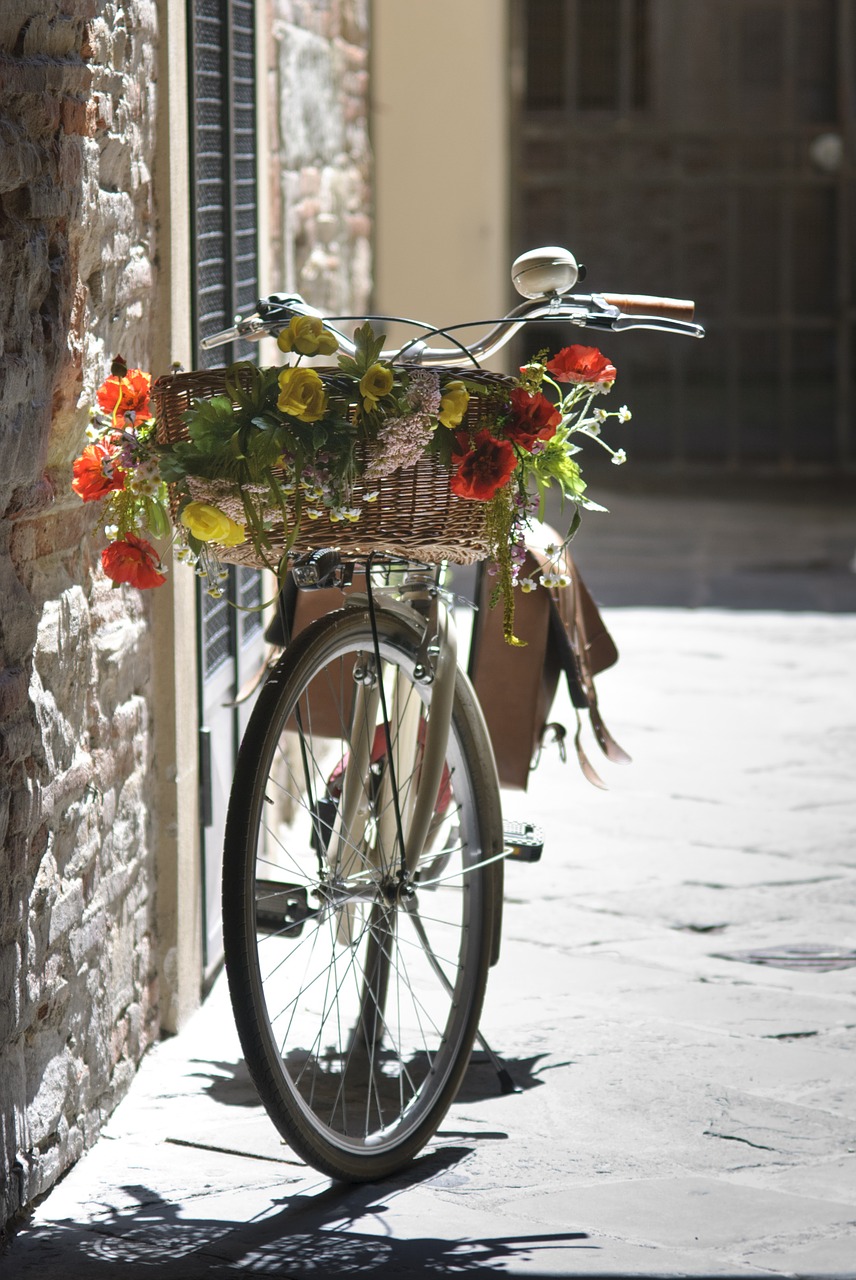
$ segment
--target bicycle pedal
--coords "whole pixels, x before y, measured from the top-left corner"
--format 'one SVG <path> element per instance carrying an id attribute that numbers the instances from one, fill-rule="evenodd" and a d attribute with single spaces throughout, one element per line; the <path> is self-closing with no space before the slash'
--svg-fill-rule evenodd
<path id="1" fill-rule="evenodd" d="M 506 859 L 530 863 L 536 862 L 540 860 L 543 848 L 544 838 L 543 831 L 532 823 L 506 820 L 503 824 Z"/>

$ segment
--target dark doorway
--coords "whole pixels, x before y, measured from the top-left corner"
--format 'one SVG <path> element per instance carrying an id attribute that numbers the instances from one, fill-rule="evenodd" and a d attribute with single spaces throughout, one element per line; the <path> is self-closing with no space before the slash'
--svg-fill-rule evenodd
<path id="1" fill-rule="evenodd" d="M 681 342 L 653 334 L 618 336 L 608 346 L 619 371 L 621 394 L 635 412 L 627 443 L 634 456 L 759 471 L 826 472 L 854 469 L 854 369 L 856 354 L 856 1 L 847 0 L 514 0 L 513 82 L 517 88 L 513 169 L 515 253 L 537 244 L 565 243 L 591 268 L 586 288 L 695 297 L 708 336 L 702 344 Z"/>

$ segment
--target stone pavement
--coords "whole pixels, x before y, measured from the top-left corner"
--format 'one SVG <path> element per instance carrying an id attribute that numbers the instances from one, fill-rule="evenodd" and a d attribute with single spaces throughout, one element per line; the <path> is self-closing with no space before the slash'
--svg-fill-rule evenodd
<path id="1" fill-rule="evenodd" d="M 604 719 L 635 760 L 629 769 L 602 765 L 609 792 L 598 792 L 550 753 L 525 794 L 508 794 L 507 814 L 541 820 L 548 838 L 541 864 L 508 866 L 503 952 L 490 984 L 482 1031 L 507 1061 L 521 1091 L 499 1097 L 492 1071 L 477 1054 L 459 1098 L 432 1144 L 408 1171 L 385 1183 L 343 1189 L 303 1166 L 281 1142 L 256 1102 L 241 1062 L 222 979 L 184 1033 L 155 1047 L 97 1144 L 40 1206 L 0 1262 L 2 1280 L 41 1276 L 190 1278 L 253 1275 L 755 1276 L 856 1277 L 856 966 L 856 579 L 848 567 L 856 544 L 856 522 L 844 502 L 748 504 L 738 499 L 665 497 L 656 507 L 643 494 L 624 491 L 580 557 L 621 649 L 621 662 L 598 680 Z"/>

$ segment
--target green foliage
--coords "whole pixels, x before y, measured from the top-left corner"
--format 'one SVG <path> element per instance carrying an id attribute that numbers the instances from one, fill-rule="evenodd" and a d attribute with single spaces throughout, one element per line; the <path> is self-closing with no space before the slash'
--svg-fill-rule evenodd
<path id="1" fill-rule="evenodd" d="M 224 443 L 232 437 L 235 429 L 235 412 L 231 398 L 226 395 L 218 395 L 206 400 L 195 399 L 185 416 L 185 422 L 190 440 L 198 452 L 204 452 Z"/>
<path id="2" fill-rule="evenodd" d="M 338 362 L 341 369 L 359 381 L 373 364 L 377 362 L 386 340 L 386 334 L 375 335 L 371 324 L 367 321 L 354 332 L 354 340 L 356 348 L 354 359 L 343 354 L 339 356 Z"/>

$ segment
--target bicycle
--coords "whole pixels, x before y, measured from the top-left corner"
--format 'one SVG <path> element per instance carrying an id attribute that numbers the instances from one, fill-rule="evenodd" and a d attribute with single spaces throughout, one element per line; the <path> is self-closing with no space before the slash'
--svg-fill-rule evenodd
<path id="1" fill-rule="evenodd" d="M 357 565 L 331 548 L 320 548 L 291 567 L 299 588 L 349 586 L 341 608 L 314 622 L 292 639 L 261 689 L 239 752 L 226 825 L 223 879 L 224 940 L 229 989 L 244 1056 L 263 1103 L 286 1142 L 309 1164 L 338 1180 L 361 1181 L 386 1177 L 410 1162 L 435 1132 L 459 1089 L 477 1035 L 489 969 L 499 957 L 504 859 L 536 860 L 541 850 L 535 828 L 503 828 L 498 778 L 484 718 L 468 679 L 458 667 L 455 632 L 441 567 L 371 556 Z M 426 343 L 439 335 L 457 343 L 451 331 L 421 326 L 423 335 L 381 358 L 431 367 L 466 358 L 478 367 L 526 324 L 539 320 L 614 330 L 645 326 L 702 337 L 688 301 L 571 293 L 582 271 L 567 250 L 547 248 L 518 257 L 511 273 L 524 301 L 470 346 L 436 349 Z M 257 312 L 203 342 L 205 347 L 277 333 L 296 315 L 319 315 L 297 295 L 274 295 L 258 302 Z M 332 324 L 358 317 L 322 317 L 347 353 L 351 344 Z"/>

